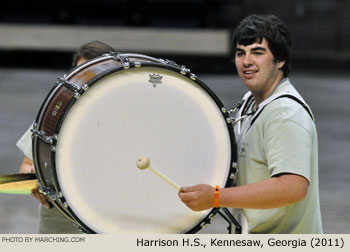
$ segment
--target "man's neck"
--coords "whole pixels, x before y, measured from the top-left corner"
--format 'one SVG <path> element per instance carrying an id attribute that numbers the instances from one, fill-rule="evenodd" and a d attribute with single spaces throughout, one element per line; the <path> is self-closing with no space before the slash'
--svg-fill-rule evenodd
<path id="1" fill-rule="evenodd" d="M 264 90 L 261 92 L 253 92 L 252 90 L 252 93 L 254 97 L 256 106 L 257 106 L 271 95 L 279 85 L 285 78 L 284 78 L 283 74 L 277 77 L 275 81 L 274 81 L 272 85 L 270 85 L 268 89 Z"/>

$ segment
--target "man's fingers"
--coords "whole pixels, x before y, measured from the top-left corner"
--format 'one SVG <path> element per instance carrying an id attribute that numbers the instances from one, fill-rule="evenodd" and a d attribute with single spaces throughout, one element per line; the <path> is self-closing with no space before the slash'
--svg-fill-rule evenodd
<path id="1" fill-rule="evenodd" d="M 197 185 L 196 185 L 188 187 L 183 187 L 180 189 L 180 193 L 183 192 L 183 193 L 187 193 L 192 192 L 199 191 L 201 190 L 201 186 L 203 185 L 199 184 Z"/>
<path id="2" fill-rule="evenodd" d="M 35 198 L 40 201 L 40 193 L 37 191 L 33 190 L 31 195 Z"/>
<path id="3" fill-rule="evenodd" d="M 194 186 L 188 187 L 183 187 L 178 194 L 181 200 L 186 206 L 195 211 L 199 211 L 211 208 L 213 204 L 212 199 L 214 196 L 214 190 L 215 190 L 212 186 L 204 184 L 199 184 Z"/>
<path id="4" fill-rule="evenodd" d="M 181 201 L 185 203 L 190 201 L 194 199 L 195 198 L 195 194 L 197 193 L 194 192 L 182 192 L 184 193 L 179 193 L 179 198 L 180 196 Z"/>
<path id="5" fill-rule="evenodd" d="M 184 193 L 193 192 L 195 190 L 193 186 L 191 187 L 181 187 L 180 192 L 180 193 Z"/>
<path id="6" fill-rule="evenodd" d="M 50 206 L 45 195 L 44 195 L 37 190 L 33 190 L 31 195 L 35 198 L 46 208 L 50 208 Z"/>

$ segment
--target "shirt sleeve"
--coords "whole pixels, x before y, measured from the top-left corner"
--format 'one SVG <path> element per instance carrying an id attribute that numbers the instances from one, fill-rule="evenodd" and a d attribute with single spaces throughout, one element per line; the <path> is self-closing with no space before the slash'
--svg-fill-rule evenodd
<path id="1" fill-rule="evenodd" d="M 308 130 L 304 126 L 293 120 L 280 118 L 270 123 L 265 132 L 265 148 L 268 167 L 271 177 L 283 173 L 288 173 L 300 175 L 304 177 L 310 181 L 310 170 L 312 147 L 312 133 Z"/>
<path id="2" fill-rule="evenodd" d="M 16 145 L 24 154 L 24 155 L 32 160 L 33 160 L 32 149 L 32 136 L 31 138 L 32 133 L 31 130 L 33 129 L 33 125 L 31 125 L 24 134 L 18 141 L 16 144 Z"/>

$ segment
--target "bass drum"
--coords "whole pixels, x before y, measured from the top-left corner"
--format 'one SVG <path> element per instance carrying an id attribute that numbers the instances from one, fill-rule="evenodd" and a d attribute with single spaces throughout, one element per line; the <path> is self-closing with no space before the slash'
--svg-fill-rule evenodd
<path id="1" fill-rule="evenodd" d="M 94 59 L 78 67 L 58 81 L 45 100 L 38 114 L 33 131 L 34 140 L 33 144 L 34 162 L 41 189 L 56 208 L 86 233 L 114 233 L 119 234 L 142 233 L 194 233 L 210 222 L 219 209 L 214 208 L 206 211 L 194 212 L 185 206 L 180 200 L 175 189 L 149 171 L 138 169 L 136 165 L 137 158 L 141 155 L 149 157 L 153 166 L 181 186 L 186 186 L 203 183 L 225 187 L 232 185 L 232 166 L 236 161 L 236 148 L 232 125 L 226 122 L 228 115 L 225 111 L 221 102 L 211 90 L 186 68 L 175 63 L 137 54 L 111 54 Z"/>

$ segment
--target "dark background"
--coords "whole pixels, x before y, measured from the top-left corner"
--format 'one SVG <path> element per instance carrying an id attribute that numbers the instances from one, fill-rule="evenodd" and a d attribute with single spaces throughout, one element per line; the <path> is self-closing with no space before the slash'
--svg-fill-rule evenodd
<path id="1" fill-rule="evenodd" d="M 101 0 L 97 1 L 87 0 L 53 0 L 49 1 L 39 0 L 34 1 L 16 0 L 3 0 L 0 9 L 0 24 L 8 24 L 27 25 L 31 24 L 48 26 L 53 25 L 80 27 L 123 27 L 132 28 L 205 29 L 213 30 L 218 29 L 233 30 L 241 19 L 250 13 L 271 13 L 279 16 L 285 21 L 292 31 L 294 44 L 293 59 L 294 67 L 313 69 L 322 69 L 326 71 L 346 71 L 350 60 L 350 33 L 348 32 L 350 23 L 350 0 L 267 0 L 263 1 L 251 0 L 138 0 L 131 1 L 121 0 Z M 15 66 L 55 68 L 69 67 L 73 50 L 34 50 L 22 48 L 18 50 L 3 45 L 0 46 L 1 66 Z M 183 56 L 180 51 L 171 55 L 172 59 L 186 63 L 195 72 L 232 73 L 232 67 L 227 64 L 231 59 L 231 55 L 205 56 L 187 54 Z M 169 53 L 153 53 L 152 56 L 157 57 L 169 56 Z M 206 63 L 200 65 L 198 59 Z"/>

